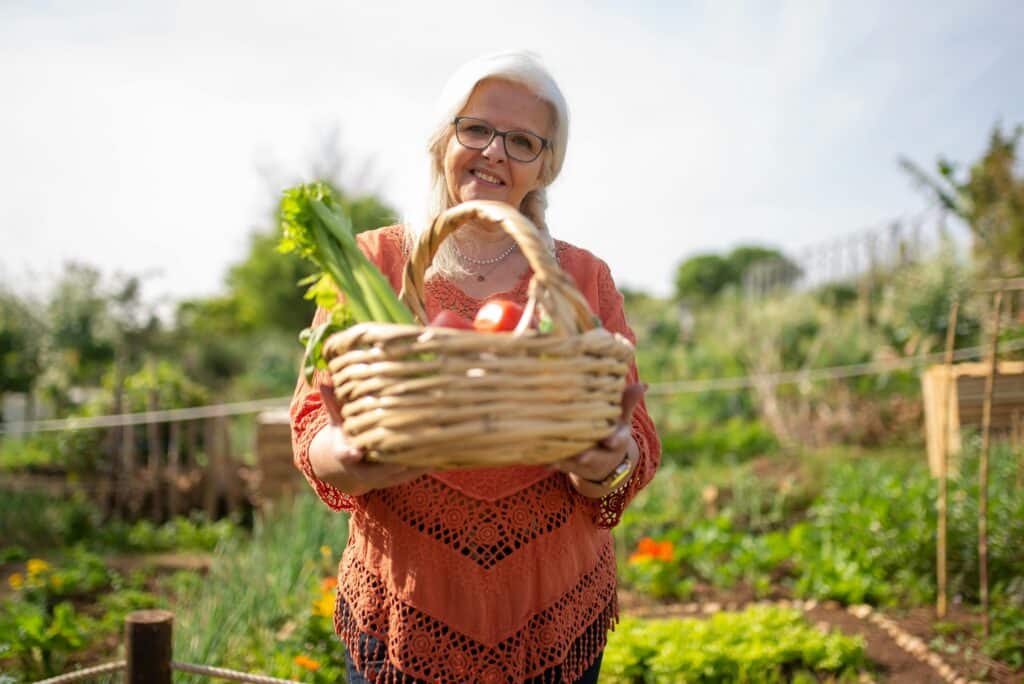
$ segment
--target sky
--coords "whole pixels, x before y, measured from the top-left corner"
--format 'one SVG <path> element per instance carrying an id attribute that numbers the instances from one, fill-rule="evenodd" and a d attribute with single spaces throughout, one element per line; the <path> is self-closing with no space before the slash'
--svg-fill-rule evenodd
<path id="1" fill-rule="evenodd" d="M 52 284 L 70 259 L 92 264 L 106 273 L 143 274 L 148 297 L 174 300 L 220 293 L 228 267 L 244 257 L 250 232 L 272 226 L 271 211 L 282 187 L 308 176 L 327 139 L 336 132 L 344 182 L 357 191 L 375 192 L 408 217 L 417 216 L 426 198 L 425 145 L 436 96 L 450 73 L 469 58 L 503 49 L 526 48 L 540 54 L 564 90 L 571 112 L 569 148 L 562 174 L 549 190 L 548 222 L 554 235 L 589 249 L 609 263 L 619 284 L 667 295 L 682 258 L 753 243 L 793 251 L 921 213 L 929 201 L 897 165 L 901 156 L 931 167 L 939 155 L 966 163 L 980 156 L 994 123 L 1024 123 L 1024 3 L 1018 0 L 791 2 L 494 2 L 198 1 L 92 0 L 88 3 L 0 0 L 0 285 L 36 293 Z"/>

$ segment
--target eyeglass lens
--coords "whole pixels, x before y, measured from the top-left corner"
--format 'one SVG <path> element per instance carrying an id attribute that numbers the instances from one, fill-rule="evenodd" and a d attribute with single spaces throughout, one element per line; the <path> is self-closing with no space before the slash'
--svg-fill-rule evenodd
<path id="1" fill-rule="evenodd" d="M 456 122 L 457 139 L 462 145 L 474 149 L 485 149 L 491 142 L 496 134 L 503 137 L 506 154 L 513 159 L 524 162 L 530 162 L 537 158 L 543 149 L 544 142 L 539 136 L 525 131 L 516 131 L 498 132 L 493 126 L 479 119 L 460 117 Z"/>

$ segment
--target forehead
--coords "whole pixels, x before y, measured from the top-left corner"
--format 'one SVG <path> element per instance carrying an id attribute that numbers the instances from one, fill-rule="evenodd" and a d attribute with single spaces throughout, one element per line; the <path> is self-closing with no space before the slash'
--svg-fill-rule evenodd
<path id="1" fill-rule="evenodd" d="M 553 117 L 550 105 L 526 87 L 520 84 L 498 79 L 487 79 L 477 84 L 459 115 L 483 119 L 501 129 L 527 130 L 548 137 L 551 133 Z"/>

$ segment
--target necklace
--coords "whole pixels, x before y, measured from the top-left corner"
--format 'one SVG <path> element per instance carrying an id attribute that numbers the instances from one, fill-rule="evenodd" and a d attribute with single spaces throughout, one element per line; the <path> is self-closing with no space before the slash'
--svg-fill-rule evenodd
<path id="1" fill-rule="evenodd" d="M 498 268 L 501 262 L 511 254 L 519 246 L 514 240 L 510 247 L 501 254 L 496 257 L 488 259 L 476 259 L 463 254 L 459 249 L 456 242 L 453 239 L 452 244 L 456 256 L 462 260 L 478 266 L 492 266 L 483 273 L 474 273 L 475 277 L 478 282 L 484 282 L 488 276 Z"/>
<path id="2" fill-rule="evenodd" d="M 517 248 L 517 244 L 514 240 L 509 248 L 496 257 L 488 259 L 479 259 L 468 256 L 462 253 L 457 244 L 453 239 L 452 245 L 456 254 L 461 260 L 478 265 L 488 265 L 495 264 L 503 260 L 511 254 Z"/>

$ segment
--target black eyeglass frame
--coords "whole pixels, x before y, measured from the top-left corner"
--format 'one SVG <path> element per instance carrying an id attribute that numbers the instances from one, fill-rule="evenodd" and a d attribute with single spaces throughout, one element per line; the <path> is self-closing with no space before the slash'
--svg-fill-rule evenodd
<path id="1" fill-rule="evenodd" d="M 531 163 L 541 156 L 544 150 L 550 148 L 550 140 L 529 131 L 521 130 L 513 130 L 501 131 L 485 120 L 472 117 L 458 116 L 453 119 L 452 123 L 455 128 L 455 133 L 457 141 L 466 148 L 479 150 L 486 149 L 493 141 L 495 137 L 501 137 L 506 156 L 522 163 Z M 511 154 L 508 148 L 507 135 L 514 133 L 525 134 L 541 141 L 541 146 L 536 155 L 527 161 Z M 465 144 L 459 136 L 459 121 L 467 121 L 478 122 L 491 129 L 492 133 L 486 144 L 479 147 Z"/>

